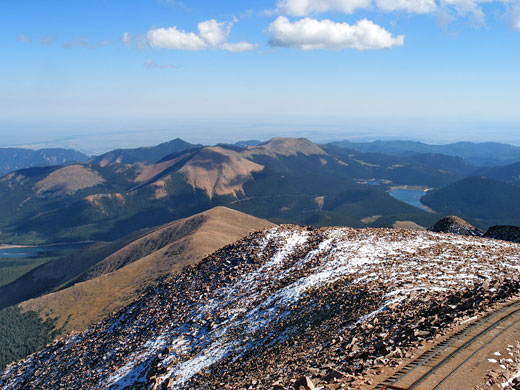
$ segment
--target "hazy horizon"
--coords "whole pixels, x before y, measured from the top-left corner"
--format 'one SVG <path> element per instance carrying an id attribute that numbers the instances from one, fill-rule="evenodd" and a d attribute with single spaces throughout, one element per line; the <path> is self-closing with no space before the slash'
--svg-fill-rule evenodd
<path id="1" fill-rule="evenodd" d="M 246 138 L 266 139 L 275 136 L 307 136 L 313 140 L 398 138 L 437 143 L 460 141 L 494 141 L 520 144 L 519 76 L 520 60 L 520 0 L 449 0 L 278 0 L 213 2 L 205 0 L 76 1 L 72 2 L 19 0 L 0 3 L 0 46 L 5 54 L 0 66 L 0 146 L 65 146 L 96 154 L 115 147 L 151 145 L 177 137 L 200 143 L 230 142 Z M 102 145 L 98 145 L 100 134 L 105 134 Z"/>
<path id="2" fill-rule="evenodd" d="M 502 123 L 498 126 L 488 122 L 473 122 L 420 120 L 406 121 L 390 118 L 351 119 L 328 119 L 310 118 L 305 122 L 296 120 L 280 119 L 276 121 L 217 120 L 168 122 L 146 121 L 114 121 L 80 124 L 73 122 L 66 122 L 61 124 L 37 123 L 28 124 L 20 123 L 0 124 L 0 131 L 5 132 L 0 140 L 0 147 L 18 147 L 34 149 L 58 147 L 72 148 L 87 154 L 95 155 L 119 148 L 132 148 L 146 146 L 151 146 L 177 138 L 181 138 L 188 142 L 210 145 L 220 143 L 231 143 L 253 139 L 265 141 L 274 137 L 304 137 L 316 142 L 322 143 L 340 140 L 347 140 L 361 142 L 380 140 L 405 140 L 418 141 L 430 144 L 444 144 L 456 142 L 497 142 L 520 145 L 520 133 L 515 130 L 520 127 L 513 124 Z"/>

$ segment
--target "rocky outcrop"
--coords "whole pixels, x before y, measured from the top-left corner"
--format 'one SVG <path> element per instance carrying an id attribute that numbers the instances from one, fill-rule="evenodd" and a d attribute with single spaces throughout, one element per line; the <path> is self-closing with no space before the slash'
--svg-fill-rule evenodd
<path id="1" fill-rule="evenodd" d="M 467 236 L 482 236 L 483 233 L 484 232 L 470 224 L 466 221 L 456 216 L 449 216 L 441 219 L 429 229 L 430 231 L 437 232 L 449 233 Z"/>
<path id="2" fill-rule="evenodd" d="M 44 350 L 8 367 L 0 376 L 0 389 L 54 389 L 59 388 L 104 389 L 261 389 L 294 390 L 353 388 L 370 385 L 368 375 L 380 372 L 384 366 L 397 366 L 400 359 L 409 356 L 417 347 L 461 322 L 520 291 L 518 264 L 520 248 L 517 244 L 477 237 L 460 237 L 435 233 L 388 229 L 363 229 L 339 228 L 319 229 L 282 226 L 251 235 L 214 253 L 195 266 L 144 291 L 142 297 L 104 321 L 83 332 L 55 342 Z"/>
<path id="3" fill-rule="evenodd" d="M 513 242 L 520 242 L 520 227 L 516 226 L 505 225 L 503 226 L 491 226 L 488 230 L 484 235 L 484 237 Z"/>

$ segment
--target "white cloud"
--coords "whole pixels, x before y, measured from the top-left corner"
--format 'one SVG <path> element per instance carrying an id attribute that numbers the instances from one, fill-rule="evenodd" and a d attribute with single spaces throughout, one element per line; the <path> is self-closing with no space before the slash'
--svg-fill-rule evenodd
<path id="1" fill-rule="evenodd" d="M 451 10 L 445 7 L 438 8 L 438 9 L 436 13 L 436 20 L 439 25 L 443 28 L 445 29 L 452 23 L 456 21 L 456 17 L 451 11 Z"/>
<path id="2" fill-rule="evenodd" d="M 153 47 L 183 50 L 191 50 L 220 49 L 235 52 L 255 49 L 257 45 L 246 42 L 232 43 L 227 42 L 233 23 L 218 22 L 215 20 L 209 20 L 198 23 L 198 33 L 180 31 L 176 27 L 160 28 L 148 31 L 147 36 L 148 44 Z"/>
<path id="3" fill-rule="evenodd" d="M 208 20 L 198 24 L 199 36 L 203 40 L 210 46 L 217 46 L 223 43 L 227 40 L 231 30 L 232 23 L 217 22 L 216 20 Z"/>
<path id="4" fill-rule="evenodd" d="M 487 3 L 498 2 L 494 0 L 441 0 L 441 6 L 446 7 L 450 7 L 454 9 L 459 16 L 464 17 L 469 17 L 474 24 L 479 25 L 483 25 L 485 22 L 485 14 L 480 4 Z"/>
<path id="5" fill-rule="evenodd" d="M 414 13 L 422 14 L 431 13 L 437 9 L 437 4 L 436 6 L 435 0 L 376 0 L 377 6 L 381 9 L 388 12 L 399 11 L 404 11 Z"/>
<path id="6" fill-rule="evenodd" d="M 143 35 L 132 35 L 128 32 L 124 32 L 122 37 L 121 40 L 124 45 L 128 46 L 132 46 L 137 48 L 142 49 L 148 46 L 148 42 L 147 38 Z"/>
<path id="7" fill-rule="evenodd" d="M 147 38 L 150 46 L 154 47 L 183 50 L 203 50 L 207 45 L 199 36 L 193 33 L 187 33 L 180 31 L 175 27 L 170 27 L 168 28 L 160 28 L 148 31 Z"/>
<path id="8" fill-rule="evenodd" d="M 484 25 L 486 16 L 481 4 L 492 3 L 510 6 L 508 14 L 513 17 L 513 27 L 520 30 L 520 11 L 515 10 L 516 6 L 518 9 L 519 0 L 278 0 L 276 10 L 265 11 L 267 15 L 278 14 L 302 17 L 329 12 L 338 12 L 350 14 L 362 9 L 380 10 L 386 12 L 397 12 L 401 11 L 419 14 L 435 14 L 439 20 L 440 24 L 445 26 L 455 20 L 455 17 L 466 18 L 475 25 Z"/>
<path id="9" fill-rule="evenodd" d="M 328 19 L 322 20 L 307 18 L 292 22 L 284 16 L 280 16 L 267 27 L 266 31 L 271 34 L 270 45 L 278 47 L 292 47 L 299 48 L 303 50 L 312 50 L 321 49 L 330 50 L 353 49 L 361 50 L 390 48 L 404 45 L 404 35 L 393 37 L 390 32 L 368 20 L 364 19 L 359 21 L 355 25 L 350 25 L 346 23 L 336 23 Z"/>
<path id="10" fill-rule="evenodd" d="M 254 49 L 258 48 L 258 45 L 247 42 L 240 42 L 238 43 L 224 43 L 220 45 L 220 48 L 231 52 L 238 52 L 254 50 Z"/>
<path id="11" fill-rule="evenodd" d="M 370 7 L 371 0 L 278 0 L 278 8 L 280 11 L 293 16 L 306 16 L 311 14 L 322 13 L 330 11 L 337 11 L 350 14 L 359 9 Z"/>
<path id="12" fill-rule="evenodd" d="M 17 42 L 22 43 L 30 43 L 31 41 L 31 39 L 27 36 L 23 34 L 19 34 L 16 40 Z"/>

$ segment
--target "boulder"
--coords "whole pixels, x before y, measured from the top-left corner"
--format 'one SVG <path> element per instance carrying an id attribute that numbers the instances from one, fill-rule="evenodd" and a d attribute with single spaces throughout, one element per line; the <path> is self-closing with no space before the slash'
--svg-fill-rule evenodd
<path id="1" fill-rule="evenodd" d="M 328 372 L 328 374 L 322 379 L 328 382 L 332 382 L 336 379 L 340 379 L 348 377 L 346 376 L 348 375 L 338 370 L 332 369 Z"/>
<path id="2" fill-rule="evenodd" d="M 449 216 L 441 219 L 429 229 L 430 231 L 437 232 L 449 233 L 467 236 L 482 236 L 484 232 L 470 224 L 466 221 L 456 216 Z"/>
<path id="3" fill-rule="evenodd" d="M 315 390 L 315 386 L 310 378 L 306 376 L 301 376 L 294 384 L 294 386 L 295 390 L 302 390 L 300 389 L 307 390 Z"/>

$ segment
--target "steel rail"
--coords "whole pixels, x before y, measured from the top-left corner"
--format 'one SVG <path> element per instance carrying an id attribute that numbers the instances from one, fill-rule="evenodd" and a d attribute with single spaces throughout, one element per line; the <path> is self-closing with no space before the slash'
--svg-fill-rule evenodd
<path id="1" fill-rule="evenodd" d="M 520 301 L 516 301 L 501 308 L 485 315 L 478 320 L 461 329 L 429 350 L 423 353 L 412 361 L 407 364 L 393 375 L 377 385 L 374 389 L 381 389 L 385 385 L 393 385 L 399 382 L 404 378 L 436 357 L 442 352 L 467 335 L 471 332 L 492 320 L 504 312 L 515 307 L 520 306 Z M 490 331 L 498 325 L 503 322 L 516 313 L 520 311 L 520 309 L 517 309 L 489 325 L 476 335 L 471 338 L 460 347 L 451 352 L 448 356 L 434 366 L 428 372 L 424 374 L 410 386 L 410 390 L 416 385 L 421 382 L 435 372 L 449 360 L 459 352 Z"/>
<path id="2" fill-rule="evenodd" d="M 476 350 L 467 358 L 462 362 L 434 387 L 432 390 L 438 389 L 444 382 L 456 372 L 465 364 L 485 347 L 492 343 L 495 340 L 505 332 L 520 322 L 520 318 L 508 326 L 500 331 L 500 332 L 491 339 L 485 343 Z"/>

